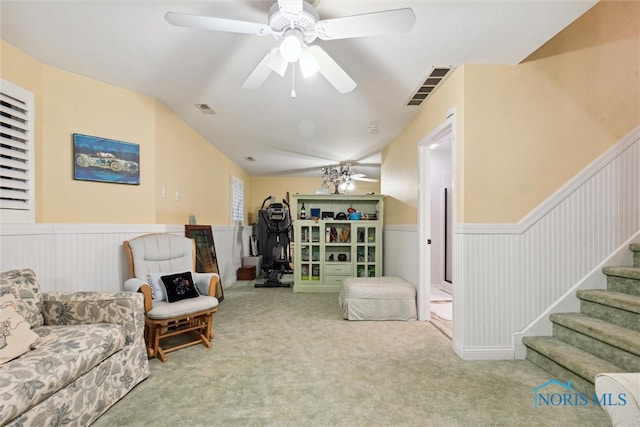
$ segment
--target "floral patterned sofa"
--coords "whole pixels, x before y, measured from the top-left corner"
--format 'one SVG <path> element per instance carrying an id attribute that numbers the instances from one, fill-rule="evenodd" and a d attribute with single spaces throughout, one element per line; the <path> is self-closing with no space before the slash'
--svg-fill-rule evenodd
<path id="1" fill-rule="evenodd" d="M 142 294 L 130 292 L 41 292 L 35 273 L 28 269 L 0 272 L 0 384 L 0 425 L 23 426 L 68 425 L 86 426 L 90 424 L 135 386 L 149 375 L 149 364 L 143 337 L 144 315 Z M 24 343 L 33 334 L 33 342 Z M 16 349 L 23 353 L 16 357 Z"/>

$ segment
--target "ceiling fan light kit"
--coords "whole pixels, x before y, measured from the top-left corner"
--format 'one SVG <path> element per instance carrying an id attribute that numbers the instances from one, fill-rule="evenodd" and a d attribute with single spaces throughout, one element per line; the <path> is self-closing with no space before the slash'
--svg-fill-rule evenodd
<path id="1" fill-rule="evenodd" d="M 271 35 L 280 42 L 280 46 L 270 50 L 242 84 L 243 89 L 258 89 L 273 71 L 283 77 L 289 64 L 298 62 L 303 76 L 308 77 L 318 72 L 342 94 L 350 92 L 358 85 L 319 45 L 307 46 L 317 38 L 328 40 L 374 36 L 406 32 L 410 31 L 415 23 L 415 15 L 410 8 L 398 9 L 324 20 L 320 20 L 316 9 L 304 0 L 279 0 L 271 6 L 268 16 L 268 25 L 243 21 L 170 12 L 165 15 L 165 19 L 172 25 L 215 31 L 219 31 L 262 36 Z"/>
<path id="2" fill-rule="evenodd" d="M 282 77 L 284 77 L 288 66 L 288 62 L 285 59 L 280 53 L 278 48 L 274 48 L 268 55 L 269 57 L 268 68 L 280 75 Z"/>
<path id="3" fill-rule="evenodd" d="M 281 43 L 280 48 L 280 54 L 286 61 L 290 63 L 297 62 L 300 58 L 302 50 L 302 34 L 297 30 L 293 29 L 287 31 L 285 36 Z"/>
<path id="4" fill-rule="evenodd" d="M 320 67 L 317 60 L 314 57 L 309 51 L 306 47 L 302 50 L 299 62 L 300 67 L 303 77 L 307 78 L 313 76 L 319 71 Z"/>

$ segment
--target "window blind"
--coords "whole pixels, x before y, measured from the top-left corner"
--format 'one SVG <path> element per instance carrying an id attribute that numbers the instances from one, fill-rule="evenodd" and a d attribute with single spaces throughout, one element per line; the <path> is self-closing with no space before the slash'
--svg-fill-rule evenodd
<path id="1" fill-rule="evenodd" d="M 33 143 L 34 145 L 33 94 L 4 80 L 0 80 L 0 208 L 3 220 L 10 217 L 12 221 L 18 220 L 18 216 L 33 222 L 34 183 L 33 174 L 34 156 Z M 24 211 L 12 215 L 7 211 Z"/>
<path id="2" fill-rule="evenodd" d="M 244 218 L 244 184 L 242 180 L 235 176 L 231 175 L 230 184 L 231 186 L 230 191 L 231 221 L 232 225 L 242 225 Z"/>

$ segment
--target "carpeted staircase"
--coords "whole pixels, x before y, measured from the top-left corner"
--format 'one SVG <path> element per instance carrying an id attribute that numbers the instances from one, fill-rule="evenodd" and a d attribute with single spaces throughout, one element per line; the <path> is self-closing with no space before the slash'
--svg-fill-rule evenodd
<path id="1" fill-rule="evenodd" d="M 640 243 L 630 245 L 630 250 L 634 252 L 633 267 L 606 267 L 602 270 L 607 276 L 607 290 L 580 290 L 575 294 L 580 300 L 580 313 L 557 313 L 549 315 L 553 325 L 553 336 L 524 337 L 523 342 L 527 348 L 527 359 L 551 373 L 555 379 L 566 382 L 570 380 L 573 387 L 578 391 L 590 394 L 594 392 L 594 380 L 597 373 L 610 372 L 640 372 Z"/>

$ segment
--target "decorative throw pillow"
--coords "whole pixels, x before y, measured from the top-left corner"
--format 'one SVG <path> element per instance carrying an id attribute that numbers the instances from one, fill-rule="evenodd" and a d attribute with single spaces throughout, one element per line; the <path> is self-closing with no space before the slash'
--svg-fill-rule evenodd
<path id="1" fill-rule="evenodd" d="M 29 351 L 34 344 L 38 341 L 39 337 L 35 332 L 31 331 L 29 322 L 18 313 L 18 307 L 16 297 L 12 294 L 8 294 L 0 297 L 0 364 L 7 362 Z"/>
<path id="2" fill-rule="evenodd" d="M 13 294 L 16 298 L 17 312 L 28 321 L 31 327 L 36 327 L 44 324 L 42 312 L 43 304 L 43 298 L 35 272 L 30 269 L 16 269 L 0 273 L 0 296 L 8 294 Z"/>
<path id="3" fill-rule="evenodd" d="M 167 299 L 164 288 L 164 286 L 161 281 L 161 277 L 172 273 L 163 272 L 161 273 L 149 273 L 147 276 L 147 281 L 151 288 L 152 296 L 152 300 L 162 301 L 166 301 Z"/>
<path id="4" fill-rule="evenodd" d="M 165 288 L 168 302 L 173 302 L 185 299 L 198 297 L 199 295 L 198 291 L 193 280 L 191 272 L 183 272 L 185 273 L 180 273 L 163 276 L 162 275 L 161 280 Z"/>

